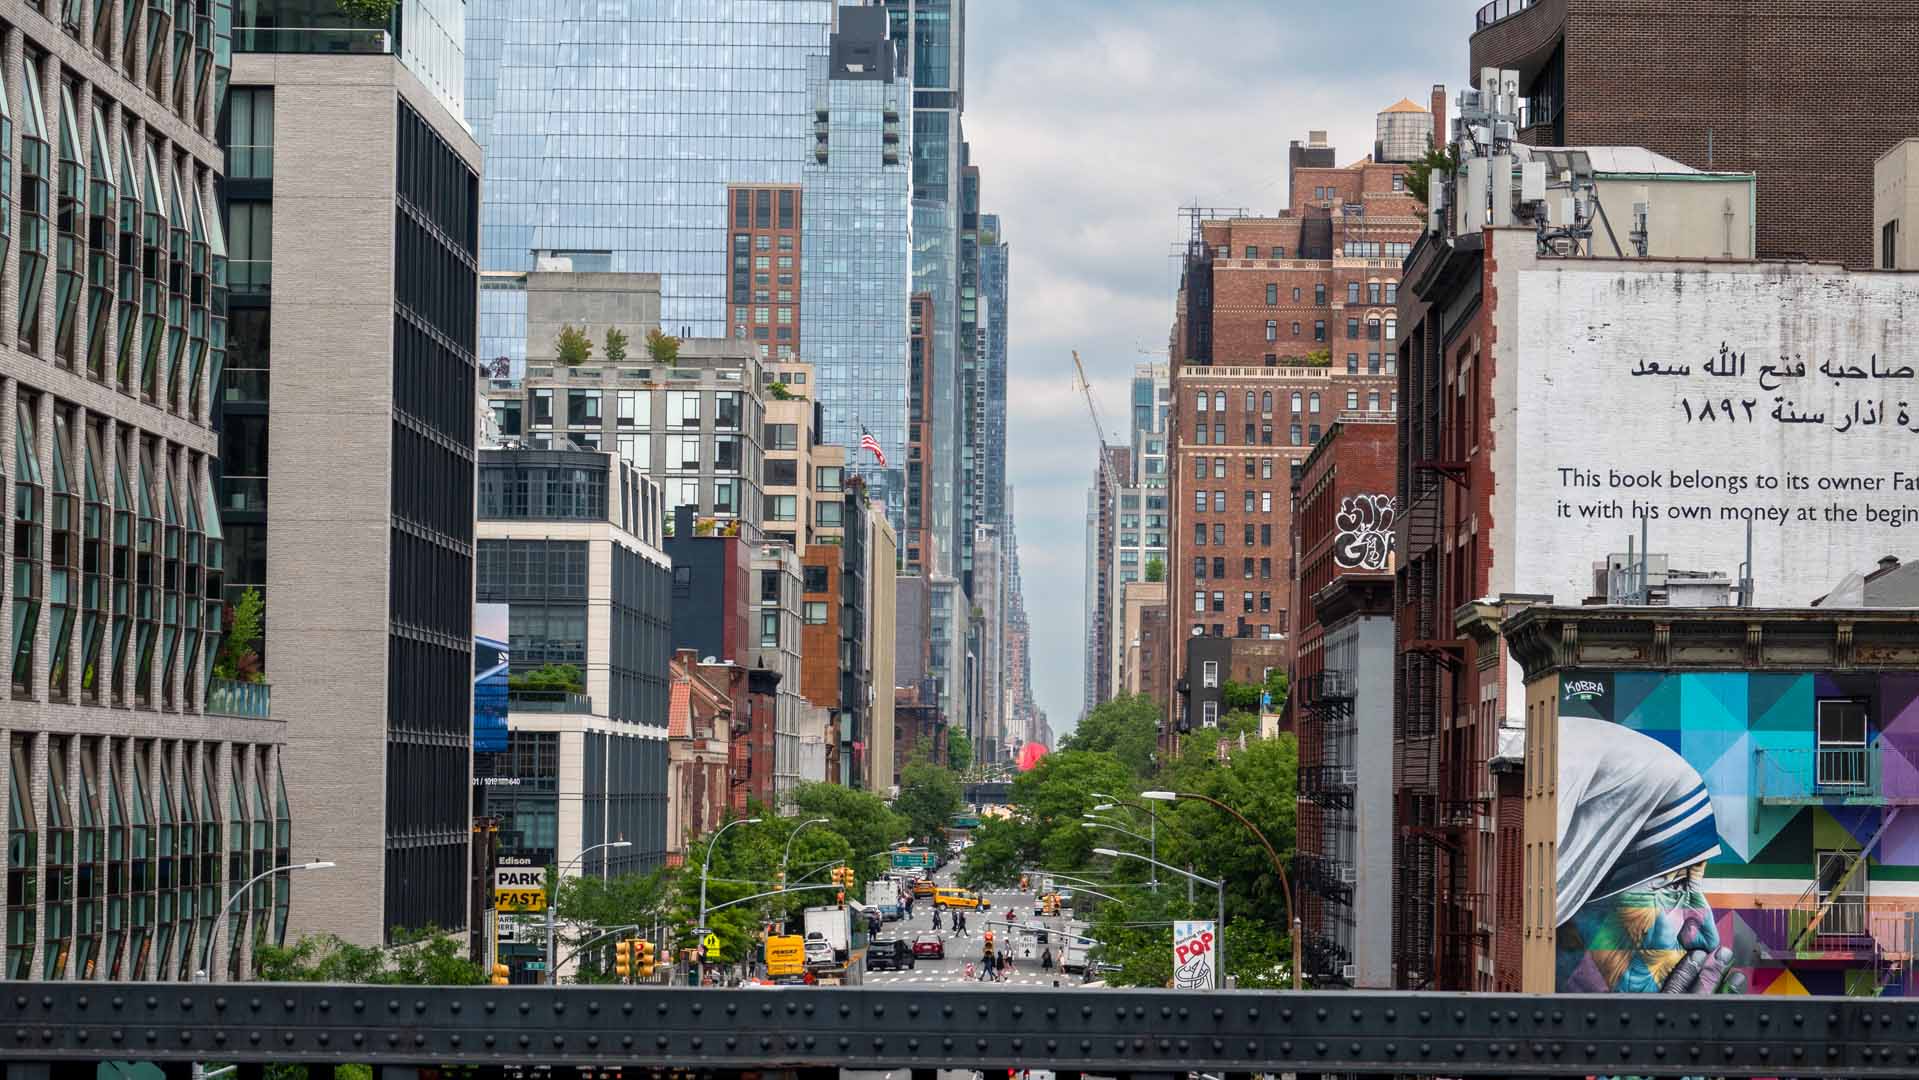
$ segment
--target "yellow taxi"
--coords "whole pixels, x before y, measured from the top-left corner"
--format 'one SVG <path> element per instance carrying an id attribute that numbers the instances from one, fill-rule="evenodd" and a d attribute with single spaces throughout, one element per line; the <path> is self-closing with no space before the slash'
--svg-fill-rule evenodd
<path id="1" fill-rule="evenodd" d="M 978 910 L 981 906 L 981 899 L 976 893 L 964 889 L 937 887 L 934 896 L 935 906 L 941 908 L 967 909 Z"/>

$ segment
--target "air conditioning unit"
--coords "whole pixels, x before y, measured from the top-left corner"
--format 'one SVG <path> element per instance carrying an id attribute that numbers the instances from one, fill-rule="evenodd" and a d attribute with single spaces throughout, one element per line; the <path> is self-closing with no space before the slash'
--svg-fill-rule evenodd
<path id="1" fill-rule="evenodd" d="M 1357 782 L 1357 772 L 1356 768 L 1342 768 L 1339 772 L 1339 781 L 1341 786 L 1350 788 L 1356 786 Z"/>
<path id="2" fill-rule="evenodd" d="M 1356 981 L 1358 974 L 1358 966 L 1355 964 L 1344 964 L 1341 969 L 1341 978 L 1349 982 Z"/>
<path id="3" fill-rule="evenodd" d="M 1342 865 L 1339 869 L 1339 879 L 1342 884 L 1356 884 L 1357 872 L 1355 867 L 1348 865 Z"/>

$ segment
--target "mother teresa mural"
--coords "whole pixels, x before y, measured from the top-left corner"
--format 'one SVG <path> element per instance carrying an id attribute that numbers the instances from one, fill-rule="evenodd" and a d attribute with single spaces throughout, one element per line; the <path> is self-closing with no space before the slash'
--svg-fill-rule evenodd
<path id="1" fill-rule="evenodd" d="M 1690 993 L 1745 992 L 1745 975 L 1733 967 L 1734 951 L 1722 941 L 1702 886 L 1705 862 L 1721 852 L 1712 804 L 1700 774 L 1679 754 L 1653 738 L 1611 722 L 1579 716 L 1560 717 L 1557 852 L 1557 988 L 1562 992 L 1649 992 Z"/>

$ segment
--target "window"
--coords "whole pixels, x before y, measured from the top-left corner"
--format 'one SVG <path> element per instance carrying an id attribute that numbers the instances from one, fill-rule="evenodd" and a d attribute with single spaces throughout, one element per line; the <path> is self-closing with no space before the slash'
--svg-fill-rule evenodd
<path id="1" fill-rule="evenodd" d="M 1193 564 L 1193 576 L 1197 580 L 1206 578 L 1207 559 L 1204 556 L 1194 557 Z"/>
<path id="2" fill-rule="evenodd" d="M 1327 288 L 1324 282 L 1315 284 L 1315 306 L 1327 306 Z"/>
<path id="3" fill-rule="evenodd" d="M 1855 866 L 1862 855 L 1856 850 L 1815 851 L 1818 902 L 1825 915 L 1817 927 L 1822 935 L 1844 935 L 1863 936 L 1867 934 L 1868 884 L 1868 866 Z"/>
<path id="4" fill-rule="evenodd" d="M 599 427 L 602 423 L 602 396 L 599 390 L 568 390 L 568 426 L 584 426 Z"/>
<path id="5" fill-rule="evenodd" d="M 1396 304 L 1397 301 L 1398 283 L 1394 282 L 1387 282 L 1384 287 L 1385 289 L 1385 302 L 1388 304 Z"/>
<path id="6" fill-rule="evenodd" d="M 1327 340 L 1327 335 L 1326 324 L 1324 320 L 1316 320 L 1314 324 L 1314 341 L 1323 342 Z"/>
<path id="7" fill-rule="evenodd" d="M 1207 492 L 1202 489 L 1194 491 L 1195 499 L 1195 511 L 1199 513 L 1204 513 L 1207 509 Z"/>
<path id="8" fill-rule="evenodd" d="M 1205 546 L 1207 543 L 1207 527 L 1203 522 L 1194 526 L 1195 533 L 1194 538 L 1194 542 L 1196 546 Z"/>
<path id="9" fill-rule="evenodd" d="M 1217 479 L 1224 479 L 1226 476 L 1227 464 L 1226 466 L 1227 459 L 1223 457 L 1215 457 L 1213 460 L 1213 476 Z"/>
<path id="10" fill-rule="evenodd" d="M 839 501 L 821 501 L 815 504 L 816 514 L 816 524 L 827 527 L 836 527 L 844 525 L 844 503 Z"/>
<path id="11" fill-rule="evenodd" d="M 1292 412 L 1297 413 L 1303 411 L 1303 393 L 1294 390 L 1291 395 L 1290 403 Z"/>
<path id="12" fill-rule="evenodd" d="M 1226 508 L 1225 491 L 1216 489 L 1213 493 L 1213 509 L 1215 513 L 1224 513 Z"/>
<path id="13" fill-rule="evenodd" d="M 1355 305 L 1360 303 L 1360 283 L 1356 282 L 1349 282 L 1347 285 L 1347 303 Z"/>
<path id="14" fill-rule="evenodd" d="M 1273 306 L 1278 303 L 1278 298 L 1279 286 L 1275 283 L 1268 283 L 1266 286 L 1266 305 Z"/>
<path id="15" fill-rule="evenodd" d="M 1291 289 L 1291 298 L 1292 302 L 1297 303 L 1301 301 L 1302 293 L 1301 288 L 1296 286 Z"/>
<path id="16" fill-rule="evenodd" d="M 765 503 L 765 516 L 767 520 L 778 522 L 794 522 L 797 516 L 797 495 L 768 495 L 764 497 Z"/>
<path id="17" fill-rule="evenodd" d="M 742 455 L 743 447 L 741 435 L 715 435 L 714 440 L 714 453 L 715 470 L 722 472 L 739 473 L 742 469 Z"/>
<path id="18" fill-rule="evenodd" d="M 780 256 L 778 259 L 778 268 L 782 270 L 789 270 L 793 268 L 794 262 L 792 256 Z"/>
<path id="19" fill-rule="evenodd" d="M 229 202 L 226 238 L 229 249 L 229 278 L 232 290 L 237 293 L 263 293 L 270 290 L 272 254 L 272 203 L 263 201 L 234 201 Z"/>
<path id="20" fill-rule="evenodd" d="M 819 565 L 805 565 L 803 569 L 803 591 L 812 594 L 823 593 L 828 590 L 829 575 L 826 567 Z"/>
<path id="21" fill-rule="evenodd" d="M 668 391 L 667 396 L 667 415 L 666 426 L 673 428 L 699 427 L 701 415 L 699 391 Z"/>
<path id="22" fill-rule="evenodd" d="M 1313 392 L 1309 394 L 1309 411 L 1316 414 L 1321 411 L 1321 398 L 1319 392 Z"/>
<path id="23" fill-rule="evenodd" d="M 667 457 L 664 465 L 669 470 L 697 471 L 701 465 L 701 436 L 674 434 L 667 437 Z"/>
<path id="24" fill-rule="evenodd" d="M 1261 393 L 1261 402 L 1260 411 L 1264 414 L 1270 414 L 1273 410 L 1273 393 L 1269 390 Z"/>
<path id="25" fill-rule="evenodd" d="M 1201 703 L 1202 711 L 1202 726 L 1208 728 L 1216 728 L 1218 724 L 1218 717 L 1219 701 L 1208 700 Z M 1215 630 L 1215 636 L 1220 636 L 1216 625 Z"/>
<path id="26" fill-rule="evenodd" d="M 1194 459 L 1194 478 L 1200 480 L 1207 479 L 1208 459 L 1204 457 L 1198 457 Z"/>
<path id="27" fill-rule="evenodd" d="M 738 431 L 742 425 L 742 394 L 739 390 L 715 393 L 715 429 Z"/>
<path id="28" fill-rule="evenodd" d="M 1359 359 L 1357 353 L 1349 353 L 1347 357 L 1347 370 L 1349 374 L 1357 374 L 1359 369 Z"/>
<path id="29" fill-rule="evenodd" d="M 827 622 L 828 606 L 827 602 L 821 601 L 805 601 L 803 607 L 803 616 L 805 624 L 814 625 L 823 625 Z"/>
<path id="30" fill-rule="evenodd" d="M 1869 782 L 1867 703 L 1863 701 L 1847 699 L 1818 700 L 1816 716 L 1817 755 L 1816 784 L 1822 788 L 1863 786 Z"/>
<path id="31" fill-rule="evenodd" d="M 1226 575 L 1226 558 L 1217 556 L 1212 559 L 1212 576 L 1216 579 L 1223 579 Z"/>
<path id="32" fill-rule="evenodd" d="M 1247 245 L 1244 249 L 1244 257 L 1247 259 L 1256 259 L 1258 256 L 1258 247 L 1255 245 Z"/>
<path id="33" fill-rule="evenodd" d="M 817 490 L 825 492 L 837 492 L 843 490 L 843 468 L 838 466 L 818 466 L 816 485 Z"/>
<path id="34" fill-rule="evenodd" d="M 1291 336 L 1296 338 L 1300 336 L 1302 332 L 1302 324 L 1298 321 L 1291 322 Z"/>
<path id="35" fill-rule="evenodd" d="M 1347 392 L 1347 399 L 1346 408 L 1349 410 L 1357 410 L 1359 402 L 1359 397 L 1357 389 L 1349 389 Z"/>
<path id="36" fill-rule="evenodd" d="M 1297 446 L 1302 445 L 1302 425 L 1298 423 L 1292 423 L 1289 429 L 1289 440 L 1291 445 Z"/>
<path id="37" fill-rule="evenodd" d="M 1249 591 L 1242 593 L 1242 614 L 1249 614 L 1253 613 L 1253 593 Z"/>
<path id="38" fill-rule="evenodd" d="M 1203 661 L 1202 670 L 1202 687 L 1210 689 L 1219 687 L 1220 667 L 1218 661 Z"/>
<path id="39" fill-rule="evenodd" d="M 771 424 L 766 426 L 768 448 L 777 451 L 781 450 L 788 451 L 797 449 L 797 424 Z"/>
<path id="40" fill-rule="evenodd" d="M 1273 509 L 1272 500 L 1272 492 L 1263 490 L 1260 494 L 1260 511 L 1266 513 L 1271 513 Z"/>
<path id="41" fill-rule="evenodd" d="M 1395 375 L 1397 368 L 1396 353 L 1389 352 L 1385 356 L 1385 365 L 1384 370 L 1386 375 Z"/>
<path id="42" fill-rule="evenodd" d="M 1259 611 L 1262 613 L 1271 613 L 1271 596 L 1270 592 L 1261 592 L 1259 595 Z"/>
<path id="43" fill-rule="evenodd" d="M 532 413 L 529 426 L 536 427 L 551 427 L 553 423 L 553 391 L 549 389 L 535 389 L 532 394 Z"/>
<path id="44" fill-rule="evenodd" d="M 1381 303 L 1381 291 L 1382 287 L 1379 282 L 1369 282 L 1367 286 L 1368 303 L 1372 305 L 1377 305 Z"/>
<path id="45" fill-rule="evenodd" d="M 1255 478 L 1255 462 L 1253 458 L 1248 457 L 1244 459 L 1244 474 L 1246 479 L 1251 479 Z"/>
<path id="46" fill-rule="evenodd" d="M 1389 341 L 1396 340 L 1396 332 L 1397 322 L 1396 318 L 1386 318 L 1384 325 L 1385 329 L 1384 331 L 1385 339 Z"/>
<path id="47" fill-rule="evenodd" d="M 1242 576 L 1246 579 L 1251 579 L 1254 575 L 1254 558 L 1245 556 L 1242 560 Z"/>
<path id="48" fill-rule="evenodd" d="M 1215 523 L 1212 527 L 1213 542 L 1215 546 L 1224 546 L 1226 542 L 1225 539 L 1225 525 L 1222 523 Z"/>
<path id="49" fill-rule="evenodd" d="M 714 483 L 714 514 L 737 515 L 740 511 L 740 503 L 739 499 L 740 481 L 736 479 L 716 479 Z"/>
<path id="50" fill-rule="evenodd" d="M 772 648 L 779 646 L 779 625 L 780 619 L 778 611 L 766 611 L 761 613 L 760 620 L 760 646 L 766 648 Z"/>
<path id="51" fill-rule="evenodd" d="M 1225 432 L 1225 424 L 1219 423 L 1213 426 L 1213 442 L 1218 445 L 1223 445 L 1226 443 Z"/>
<path id="52" fill-rule="evenodd" d="M 227 161 L 229 178 L 268 179 L 273 176 L 273 92 L 271 87 L 235 87 L 231 88 L 227 99 L 230 130 Z"/>
<path id="53" fill-rule="evenodd" d="M 793 322 L 792 313 L 792 308 L 788 307 L 781 307 L 777 309 L 777 322 L 783 325 L 789 325 Z"/>
<path id="54" fill-rule="evenodd" d="M 1261 464 L 1260 477 L 1263 479 L 1271 479 L 1273 474 L 1273 458 L 1269 457 L 1261 458 Z"/>
<path id="55" fill-rule="evenodd" d="M 638 391 L 619 391 L 617 397 L 617 411 L 616 422 L 618 427 L 625 428 L 635 427 L 644 428 L 648 426 L 648 419 L 650 396 Z"/>
<path id="56" fill-rule="evenodd" d="M 1381 366 L 1381 354 L 1378 352 L 1369 352 L 1367 359 L 1367 374 L 1372 375 L 1379 375 Z"/>
<path id="57" fill-rule="evenodd" d="M 1272 575 L 1272 562 L 1271 558 L 1261 558 L 1259 561 L 1259 576 L 1261 580 L 1270 580 Z"/>
<path id="58" fill-rule="evenodd" d="M 1214 392 L 1214 411 L 1218 413 L 1224 413 L 1227 409 L 1227 398 L 1224 390 Z"/>
<path id="59" fill-rule="evenodd" d="M 1195 591 L 1193 595 L 1193 611 L 1196 613 L 1204 613 L 1206 609 L 1206 595 L 1204 591 Z"/>
<path id="60" fill-rule="evenodd" d="M 1261 546 L 1271 546 L 1272 542 L 1272 525 L 1268 524 L 1260 525 Z"/>
<path id="61" fill-rule="evenodd" d="M 1381 325 L 1378 319 L 1369 319 L 1367 325 L 1367 339 L 1373 341 L 1377 341 L 1381 339 Z"/>
<path id="62" fill-rule="evenodd" d="M 1315 446 L 1321 437 L 1321 426 L 1317 423 L 1309 425 L 1309 443 Z"/>
<path id="63" fill-rule="evenodd" d="M 1372 390 L 1368 392 L 1367 405 L 1367 409 L 1372 412 L 1376 412 L 1380 411 L 1381 399 L 1379 390 Z"/>
<path id="64" fill-rule="evenodd" d="M 1391 190 L 1395 192 L 1402 192 L 1406 190 L 1405 185 L 1405 176 L 1401 173 L 1394 173 L 1392 177 L 1392 186 Z"/>
<path id="65" fill-rule="evenodd" d="M 1350 339 L 1355 339 L 1359 337 L 1359 319 L 1355 317 L 1347 319 L 1347 329 L 1346 336 Z"/>
<path id="66" fill-rule="evenodd" d="M 1396 413 L 1397 409 L 1398 394 L 1396 389 L 1390 392 L 1390 402 L 1389 411 Z"/>
<path id="67" fill-rule="evenodd" d="M 1278 320 L 1267 320 L 1265 324 L 1265 333 L 1267 341 L 1276 341 L 1278 336 Z"/>
<path id="68" fill-rule="evenodd" d="M 1211 594 L 1211 610 L 1216 613 L 1223 613 L 1225 610 L 1225 593 L 1222 591 L 1213 591 Z"/>
<path id="69" fill-rule="evenodd" d="M 1253 511 L 1255 494 L 1251 489 L 1243 491 L 1243 512 L 1249 513 Z"/>
<path id="70" fill-rule="evenodd" d="M 1244 527 L 1243 543 L 1248 546 L 1254 545 L 1255 540 L 1255 526 L 1247 523 Z"/>
<path id="71" fill-rule="evenodd" d="M 1897 243 L 1899 222 L 1896 218 L 1887 222 L 1882 228 L 1882 269 L 1897 269 Z"/>

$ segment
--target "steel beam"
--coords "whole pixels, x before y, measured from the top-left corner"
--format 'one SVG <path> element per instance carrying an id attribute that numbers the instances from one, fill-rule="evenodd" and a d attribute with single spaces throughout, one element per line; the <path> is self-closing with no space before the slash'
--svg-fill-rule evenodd
<path id="1" fill-rule="evenodd" d="M 766 990 L 523 986 L 430 988 L 304 984 L 155 984 L 13 983 L 0 990 L 0 1055 L 9 1079 L 47 1077 L 43 1064 L 133 1059 L 177 1068 L 191 1061 L 373 1065 L 386 1077 L 416 1066 L 657 1066 L 719 1073 L 768 1069 L 1048 1068 L 1064 1073 L 1372 1073 L 1397 1075 L 1583 1077 L 1599 1074 L 1888 1078 L 1919 1076 L 1919 1000 L 1829 998 L 1209 992 L 1049 989 L 995 991 L 857 988 Z"/>

